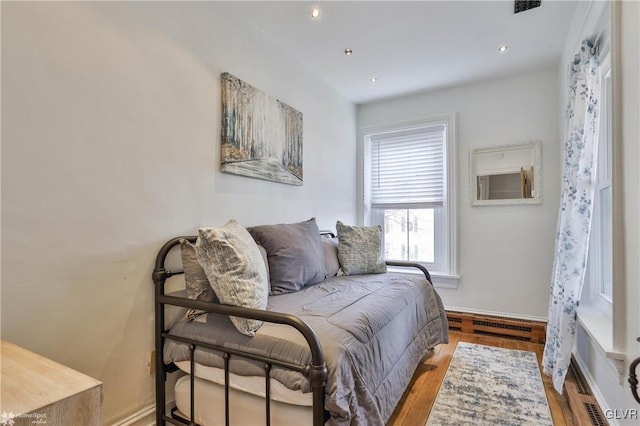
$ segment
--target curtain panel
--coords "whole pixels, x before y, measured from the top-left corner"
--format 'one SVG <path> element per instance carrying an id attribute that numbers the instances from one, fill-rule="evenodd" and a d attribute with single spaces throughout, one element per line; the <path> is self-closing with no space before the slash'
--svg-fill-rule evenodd
<path id="1" fill-rule="evenodd" d="M 586 39 L 581 45 L 581 50 L 570 65 L 567 117 L 567 135 L 565 140 L 561 198 L 556 236 L 546 341 L 542 362 L 544 373 L 552 377 L 555 390 L 561 394 L 575 341 L 576 325 L 576 311 L 579 303 L 586 270 L 596 176 L 599 128 L 600 68 L 593 44 Z"/>

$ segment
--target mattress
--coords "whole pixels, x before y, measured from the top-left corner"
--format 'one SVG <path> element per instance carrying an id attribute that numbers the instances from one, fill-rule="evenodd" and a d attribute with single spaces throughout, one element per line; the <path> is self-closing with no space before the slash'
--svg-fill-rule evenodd
<path id="1" fill-rule="evenodd" d="M 212 426 L 225 425 L 224 392 L 224 386 L 196 377 L 194 385 L 195 401 L 194 411 L 196 423 L 205 426 Z M 244 426 L 265 425 L 265 400 L 260 397 L 230 388 L 229 396 L 230 426 Z M 288 404 L 283 402 L 271 401 L 271 424 L 281 426 L 296 426 L 313 424 L 311 407 Z M 189 376 L 183 376 L 175 384 L 175 401 L 180 415 L 185 418 L 190 419 L 190 383 Z"/>
<path id="2" fill-rule="evenodd" d="M 291 390 L 275 379 L 270 379 L 270 394 L 272 401 L 282 402 L 287 404 L 312 407 L 313 402 L 311 393 L 304 393 L 299 390 Z M 243 376 L 232 373 L 229 374 L 230 388 L 235 390 L 263 398 L 265 397 L 265 378 L 256 376 Z M 207 366 L 195 363 L 195 376 L 201 379 L 215 384 L 224 386 L 225 380 L 225 376 L 224 369 Z M 178 368 L 189 375 L 190 372 L 190 361 L 180 361 L 175 363 Z"/>

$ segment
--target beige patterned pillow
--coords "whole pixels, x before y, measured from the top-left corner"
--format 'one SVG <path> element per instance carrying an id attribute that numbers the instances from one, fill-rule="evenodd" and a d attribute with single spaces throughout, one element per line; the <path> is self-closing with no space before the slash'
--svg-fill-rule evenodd
<path id="1" fill-rule="evenodd" d="M 256 243 L 246 229 L 234 220 L 231 220 L 221 228 L 201 228 L 198 232 L 198 238 L 194 246 L 197 258 L 221 303 L 226 304 L 266 310 L 269 287 L 266 268 L 262 256 Z M 256 331 L 263 325 L 261 321 L 242 318 L 231 316 L 231 320 L 238 330 L 245 335 L 254 336 Z"/>
<path id="2" fill-rule="evenodd" d="M 351 275 L 377 273 L 385 273 L 387 270 L 381 247 L 382 241 L 382 227 L 378 225 L 370 227 L 344 225 L 344 224 L 338 220 L 336 225 L 338 241 L 338 257 L 343 275 Z"/>

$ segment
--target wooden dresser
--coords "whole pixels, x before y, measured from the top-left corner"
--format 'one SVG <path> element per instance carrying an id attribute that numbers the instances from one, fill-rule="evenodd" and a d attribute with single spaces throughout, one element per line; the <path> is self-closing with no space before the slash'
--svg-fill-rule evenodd
<path id="1" fill-rule="evenodd" d="M 8 342 L 1 340 L 0 406 L 0 424 L 5 425 L 79 425 L 86 426 L 102 424 L 102 383 L 90 377 L 58 363 Z"/>

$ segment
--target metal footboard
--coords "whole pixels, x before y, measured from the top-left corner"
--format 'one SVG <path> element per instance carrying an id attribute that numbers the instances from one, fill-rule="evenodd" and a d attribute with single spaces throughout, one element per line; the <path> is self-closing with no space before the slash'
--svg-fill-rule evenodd
<path id="1" fill-rule="evenodd" d="M 190 411 L 190 424 L 195 425 L 195 416 L 194 353 L 199 347 L 221 352 L 224 358 L 225 380 L 224 392 L 225 396 L 225 424 L 229 426 L 229 363 L 232 358 L 242 357 L 263 363 L 265 372 L 265 425 L 270 425 L 271 406 L 270 395 L 270 378 L 271 368 L 275 366 L 302 373 L 309 379 L 313 395 L 313 426 L 320 426 L 325 422 L 324 398 L 327 370 L 321 346 L 315 333 L 304 321 L 293 315 L 195 300 L 165 294 L 165 281 L 170 277 L 184 272 L 172 272 L 165 269 L 165 261 L 170 251 L 179 244 L 182 239 L 195 243 L 196 235 L 172 238 L 158 252 L 152 277 L 155 289 L 155 362 L 156 384 L 156 425 L 163 425 L 167 423 L 179 425 L 185 423 L 166 414 L 166 390 L 165 385 L 167 374 L 176 370 L 175 365 L 164 365 L 163 348 L 166 339 L 173 339 L 188 344 L 191 354 L 190 394 L 191 398 Z M 301 333 L 305 339 L 311 353 L 311 364 L 305 365 L 292 364 L 275 359 L 177 336 L 171 335 L 165 329 L 165 305 L 197 309 L 203 311 L 252 319 L 291 326 Z"/>

